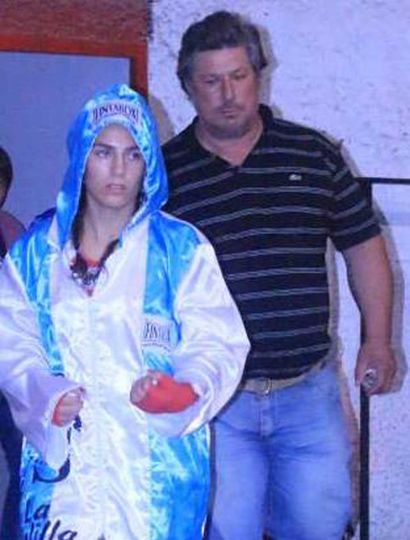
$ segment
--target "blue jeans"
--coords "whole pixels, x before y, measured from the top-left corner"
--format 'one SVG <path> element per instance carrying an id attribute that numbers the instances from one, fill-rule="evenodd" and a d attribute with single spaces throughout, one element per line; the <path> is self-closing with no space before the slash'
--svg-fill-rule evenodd
<path id="1" fill-rule="evenodd" d="M 211 514 L 207 540 L 262 540 L 263 530 L 268 530 L 275 540 L 340 540 L 351 517 L 350 445 L 341 404 L 338 379 L 333 367 L 327 366 L 310 374 L 301 383 L 263 395 L 240 391 L 213 423 L 214 435 L 214 491 L 211 502 Z"/>

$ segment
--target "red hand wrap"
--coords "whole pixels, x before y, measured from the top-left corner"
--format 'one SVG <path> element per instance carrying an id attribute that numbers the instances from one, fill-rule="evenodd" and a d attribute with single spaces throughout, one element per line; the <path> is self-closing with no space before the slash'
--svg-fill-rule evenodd
<path id="1" fill-rule="evenodd" d="M 52 424 L 57 425 L 55 426 L 61 427 L 65 424 L 64 423 L 61 418 L 61 410 L 63 398 L 66 396 L 62 396 L 58 401 L 55 407 L 52 417 Z"/>
<path id="2" fill-rule="evenodd" d="M 194 403 L 199 398 L 189 383 L 178 382 L 173 378 L 167 375 L 163 374 L 157 379 L 157 384 L 150 386 L 144 398 L 135 405 L 144 411 L 151 413 L 171 413 L 180 412 L 184 410 Z"/>

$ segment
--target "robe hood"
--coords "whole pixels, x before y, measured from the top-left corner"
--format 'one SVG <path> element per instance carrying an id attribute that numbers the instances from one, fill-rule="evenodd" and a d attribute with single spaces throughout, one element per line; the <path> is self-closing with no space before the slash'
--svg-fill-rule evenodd
<path id="1" fill-rule="evenodd" d="M 150 213 L 158 210 L 165 204 L 168 194 L 168 182 L 155 120 L 145 99 L 139 94 L 124 84 L 116 84 L 107 90 L 97 94 L 87 102 L 74 121 L 69 131 L 67 142 L 69 157 L 69 164 L 64 179 L 63 185 L 57 199 L 56 216 L 59 243 L 62 248 L 70 236 L 72 227 L 79 205 L 85 171 L 88 157 L 96 139 L 104 128 L 112 124 L 118 124 L 126 128 L 132 135 L 145 161 L 146 169 L 142 187 L 144 194 L 144 203 L 138 208 L 131 221 L 131 226 Z"/>

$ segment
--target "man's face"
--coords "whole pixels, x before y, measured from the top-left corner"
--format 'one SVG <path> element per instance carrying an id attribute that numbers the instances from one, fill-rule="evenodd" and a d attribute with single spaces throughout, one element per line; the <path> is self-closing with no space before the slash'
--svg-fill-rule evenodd
<path id="1" fill-rule="evenodd" d="M 234 139 L 243 136 L 258 120 L 259 94 L 259 79 L 252 67 L 244 47 L 236 47 L 211 50 L 197 53 L 194 62 L 192 77 L 188 84 L 189 95 L 197 112 L 201 127 L 212 136 L 221 139 Z"/>
<path id="2" fill-rule="evenodd" d="M 145 171 L 145 166 L 143 158 L 131 134 L 122 126 L 113 124 L 104 129 L 96 140 L 88 158 L 85 177 L 87 204 L 101 211 L 111 210 L 124 212 L 130 215 L 134 212 L 137 198 Z"/>

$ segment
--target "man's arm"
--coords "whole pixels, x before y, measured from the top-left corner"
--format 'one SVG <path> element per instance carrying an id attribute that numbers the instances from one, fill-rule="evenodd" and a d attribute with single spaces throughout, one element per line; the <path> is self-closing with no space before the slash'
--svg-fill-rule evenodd
<path id="1" fill-rule="evenodd" d="M 364 330 L 363 342 L 358 353 L 355 375 L 356 384 L 363 384 L 366 372 L 370 370 L 375 376 L 375 383 L 367 390 L 368 394 L 373 394 L 386 392 L 390 389 L 396 370 L 396 362 L 391 345 L 393 292 L 393 282 L 392 273 L 383 238 L 380 234 L 372 238 L 345 250 L 343 254 L 347 267 L 350 288 L 362 315 Z"/>
<path id="2" fill-rule="evenodd" d="M 18 237 L 22 235 L 25 229 L 22 223 L 14 216 L 8 212 L 4 210 L 0 210 L 0 227 L 1 233 L 5 241 L 8 250 L 14 242 Z"/>

